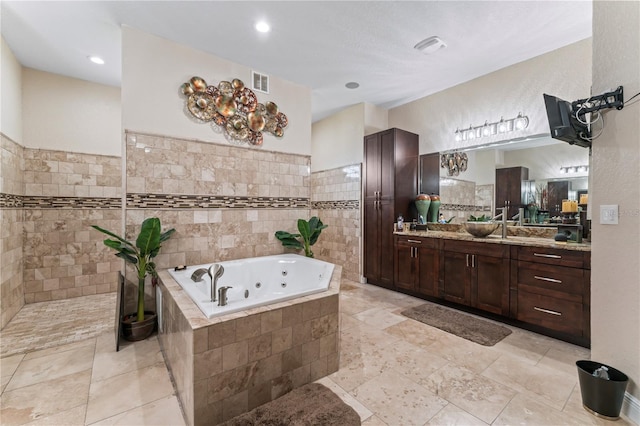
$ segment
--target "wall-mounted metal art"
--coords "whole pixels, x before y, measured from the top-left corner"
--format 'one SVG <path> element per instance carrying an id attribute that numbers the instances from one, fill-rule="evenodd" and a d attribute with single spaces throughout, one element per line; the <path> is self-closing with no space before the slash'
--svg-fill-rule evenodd
<path id="1" fill-rule="evenodd" d="M 287 117 L 274 102 L 259 103 L 254 92 L 250 89 L 239 79 L 234 79 L 230 82 L 222 81 L 216 86 L 208 85 L 204 79 L 194 76 L 187 82 L 182 84 L 181 90 L 187 99 L 187 108 L 194 117 L 205 122 L 211 122 L 223 129 L 232 141 L 245 142 L 256 146 L 263 145 L 263 132 L 267 132 L 281 138 L 288 123 Z"/>
<path id="2" fill-rule="evenodd" d="M 452 153 L 446 153 L 441 155 L 441 168 L 446 168 L 447 170 L 448 176 L 458 176 L 458 174 L 467 170 L 468 157 L 466 153 L 462 152 L 454 152 Z"/>

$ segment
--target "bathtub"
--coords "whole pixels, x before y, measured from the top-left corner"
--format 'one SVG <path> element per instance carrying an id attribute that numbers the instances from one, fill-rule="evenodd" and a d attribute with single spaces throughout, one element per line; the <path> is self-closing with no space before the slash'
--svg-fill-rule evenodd
<path id="1" fill-rule="evenodd" d="M 226 306 L 218 306 L 218 302 L 211 302 L 211 281 L 208 274 L 204 274 L 201 281 L 195 283 L 191 278 L 193 272 L 200 268 L 208 269 L 212 264 L 197 265 L 178 271 L 169 268 L 168 272 L 199 308 L 206 317 L 210 319 L 219 316 L 249 309 L 325 291 L 329 288 L 334 266 L 330 263 L 294 254 L 284 254 L 220 262 L 216 262 L 224 267 L 224 274 L 217 280 L 217 287 L 229 286 L 227 297 L 228 301 Z"/>

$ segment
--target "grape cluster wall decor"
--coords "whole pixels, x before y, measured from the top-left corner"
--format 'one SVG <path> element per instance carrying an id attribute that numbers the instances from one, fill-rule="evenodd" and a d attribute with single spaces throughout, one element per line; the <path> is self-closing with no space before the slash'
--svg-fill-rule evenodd
<path id="1" fill-rule="evenodd" d="M 263 144 L 263 132 L 267 132 L 281 138 L 284 133 L 284 129 L 288 124 L 287 117 L 274 102 L 259 103 L 254 92 L 250 89 L 239 79 L 234 79 L 230 82 L 222 81 L 216 86 L 208 85 L 204 79 L 194 76 L 187 82 L 182 84 L 181 90 L 187 99 L 187 108 L 193 116 L 204 122 L 212 122 L 223 129 L 231 140 L 258 146 Z"/>

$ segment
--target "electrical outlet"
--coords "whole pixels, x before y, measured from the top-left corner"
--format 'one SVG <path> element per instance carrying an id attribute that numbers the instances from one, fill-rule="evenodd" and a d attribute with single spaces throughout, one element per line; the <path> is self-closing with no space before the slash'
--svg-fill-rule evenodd
<path id="1" fill-rule="evenodd" d="M 600 224 L 618 225 L 618 205 L 600 205 Z"/>

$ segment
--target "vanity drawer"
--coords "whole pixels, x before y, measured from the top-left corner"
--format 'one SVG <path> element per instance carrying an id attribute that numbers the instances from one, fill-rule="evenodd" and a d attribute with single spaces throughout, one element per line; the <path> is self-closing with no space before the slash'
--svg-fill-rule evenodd
<path id="1" fill-rule="evenodd" d="M 518 288 L 521 289 L 523 285 L 539 290 L 550 290 L 554 292 L 572 294 L 581 296 L 584 292 L 585 271 L 582 269 L 557 266 L 528 262 L 518 261 Z M 537 293 L 544 293 L 541 291 L 534 291 Z M 533 291 L 530 288 L 525 290 Z"/>
<path id="2" fill-rule="evenodd" d="M 518 291 L 518 308 L 517 319 L 525 322 L 543 327 L 552 330 L 577 336 L 583 336 L 582 322 L 583 314 L 583 304 L 576 302 L 570 302 L 566 300 L 528 292 L 524 291 Z"/>
<path id="3" fill-rule="evenodd" d="M 396 235 L 396 243 L 400 245 L 404 245 L 417 247 L 434 248 L 438 248 L 438 244 L 439 240 L 436 238 L 428 238 L 411 236 L 401 235 Z"/>
<path id="4" fill-rule="evenodd" d="M 518 251 L 518 260 L 527 261 L 546 264 L 578 268 L 582 268 L 584 265 L 584 252 L 580 251 L 557 249 L 541 247 L 520 247 Z"/>

